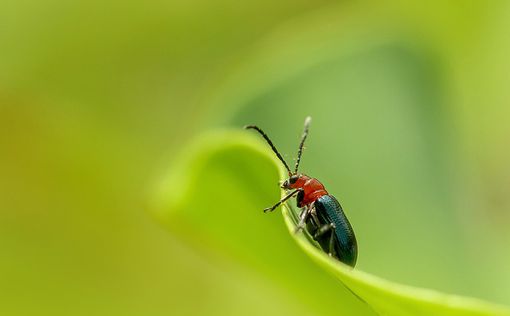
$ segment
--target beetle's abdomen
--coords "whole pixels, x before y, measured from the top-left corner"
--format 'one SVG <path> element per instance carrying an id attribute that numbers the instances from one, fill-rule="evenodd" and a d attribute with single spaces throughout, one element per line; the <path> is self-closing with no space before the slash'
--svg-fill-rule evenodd
<path id="1" fill-rule="evenodd" d="M 315 208 L 321 225 L 332 223 L 335 225 L 334 256 L 344 263 L 354 267 L 357 259 L 357 242 L 352 228 L 347 218 L 344 213 L 340 204 L 333 195 L 324 195 L 315 200 Z M 319 239 L 318 241 L 327 253 L 329 250 L 329 240 L 330 234 L 325 234 L 317 239 Z M 326 244 L 328 248 L 325 248 Z"/>

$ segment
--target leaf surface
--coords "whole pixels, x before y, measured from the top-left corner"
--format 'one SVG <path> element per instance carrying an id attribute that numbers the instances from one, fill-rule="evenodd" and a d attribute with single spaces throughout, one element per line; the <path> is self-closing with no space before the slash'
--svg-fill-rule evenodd
<path id="1" fill-rule="evenodd" d="M 279 304 L 281 309 L 303 314 L 330 315 L 335 314 L 360 315 L 510 315 L 510 309 L 477 299 L 446 294 L 436 291 L 398 284 L 347 266 L 329 257 L 317 247 L 306 233 L 294 234 L 297 210 L 290 201 L 282 210 L 285 226 L 276 214 L 262 214 L 262 209 L 278 200 L 278 183 L 286 174 L 278 162 L 261 142 L 245 132 L 233 131 L 221 131 L 201 136 L 177 158 L 161 187 L 155 201 L 155 214 L 171 231 L 190 243 L 215 263 L 235 267 L 245 275 L 250 275 L 277 293 L 264 299 L 265 304 Z M 245 287 L 256 286 L 246 283 Z"/>

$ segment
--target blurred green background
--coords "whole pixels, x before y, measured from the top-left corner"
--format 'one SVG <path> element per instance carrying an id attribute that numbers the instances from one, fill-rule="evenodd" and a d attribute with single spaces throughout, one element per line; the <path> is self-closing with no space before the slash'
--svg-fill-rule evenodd
<path id="1" fill-rule="evenodd" d="M 510 113 L 508 84 L 510 69 L 510 3 L 503 1 L 430 1 L 422 3 L 401 1 L 263 1 L 251 2 L 225 1 L 61 1 L 3 0 L 0 4 L 0 311 L 4 315 L 237 315 L 243 313 L 288 313 L 290 304 L 275 304 L 272 310 L 260 306 L 257 285 L 241 286 L 227 265 L 220 265 L 175 235 L 166 231 L 146 211 L 155 184 L 179 152 L 194 136 L 217 127 L 236 127 L 254 122 L 265 129 L 290 161 L 295 153 L 304 117 L 310 114 L 314 120 L 301 170 L 321 179 L 330 191 L 342 201 L 360 237 L 360 269 L 395 281 L 510 304 L 510 230 Z"/>

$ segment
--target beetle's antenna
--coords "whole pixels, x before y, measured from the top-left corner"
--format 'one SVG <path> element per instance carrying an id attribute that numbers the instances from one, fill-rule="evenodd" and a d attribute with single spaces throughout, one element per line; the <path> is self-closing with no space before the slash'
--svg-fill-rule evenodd
<path id="1" fill-rule="evenodd" d="M 248 125 L 243 128 L 248 129 L 253 129 L 260 133 L 264 139 L 265 139 L 272 149 L 273 151 L 284 165 L 287 170 L 289 174 L 289 176 L 292 175 L 292 174 L 289 167 L 286 162 L 276 148 L 272 142 L 266 134 L 258 127 L 254 125 Z"/>
<path id="2" fill-rule="evenodd" d="M 294 174 L 298 174 L 297 173 L 301 159 L 302 154 L 305 141 L 308 135 L 309 128 L 311 121 L 311 117 L 309 116 L 307 117 L 306 118 L 304 124 L 304 128 L 299 147 L 295 168 Z"/>

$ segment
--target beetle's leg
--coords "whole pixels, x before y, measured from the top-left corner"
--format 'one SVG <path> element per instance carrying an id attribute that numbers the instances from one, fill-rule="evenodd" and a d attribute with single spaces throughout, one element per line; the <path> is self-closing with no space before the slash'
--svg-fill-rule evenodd
<path id="1" fill-rule="evenodd" d="M 314 235 L 314 239 L 319 237 L 326 233 L 335 228 L 334 222 L 329 224 L 323 225 L 323 226 L 319 228 L 319 229 Z"/>
<path id="2" fill-rule="evenodd" d="M 314 202 L 312 205 L 311 209 L 310 213 L 311 212 L 312 219 L 317 227 L 320 227 L 321 225 L 319 219 L 318 219 L 316 210 Z"/>
<path id="3" fill-rule="evenodd" d="M 299 215 L 300 220 L 301 218 L 306 211 L 307 211 L 308 207 L 306 206 L 302 208 L 301 209 L 301 213 L 300 211 Z"/>
<path id="4" fill-rule="evenodd" d="M 266 212 L 270 211 L 269 212 L 273 211 L 284 202 L 293 196 L 297 193 L 303 189 L 299 188 L 291 192 L 284 197 L 278 202 L 274 205 L 272 207 L 266 208 L 262 211 Z"/>
<path id="5" fill-rule="evenodd" d="M 297 233 L 302 229 L 304 228 L 306 223 L 310 217 L 311 216 L 316 218 L 315 203 L 316 202 L 312 202 L 312 203 L 306 206 L 300 214 L 300 221 L 296 228 L 295 233 Z M 314 220 L 316 226 L 319 226 L 318 222 L 318 218 L 317 220 Z"/>
<path id="6" fill-rule="evenodd" d="M 332 253 L 333 255 L 334 245 L 334 241 L 335 231 L 333 228 L 331 231 L 329 247 L 329 251 L 328 255 L 331 257 L 333 256 Z"/>
<path id="7" fill-rule="evenodd" d="M 328 232 L 330 232 L 329 248 L 328 255 L 332 256 L 334 248 L 335 225 L 336 224 L 332 223 L 331 223 L 321 226 L 318 230 L 313 236 L 316 241 L 318 237 L 319 237 L 323 235 Z"/>
<path id="8" fill-rule="evenodd" d="M 297 233 L 302 229 L 304 228 L 305 224 L 311 213 L 311 208 L 310 206 L 306 206 L 301 213 L 299 217 L 300 217 L 300 220 L 295 230 L 295 233 Z"/>

